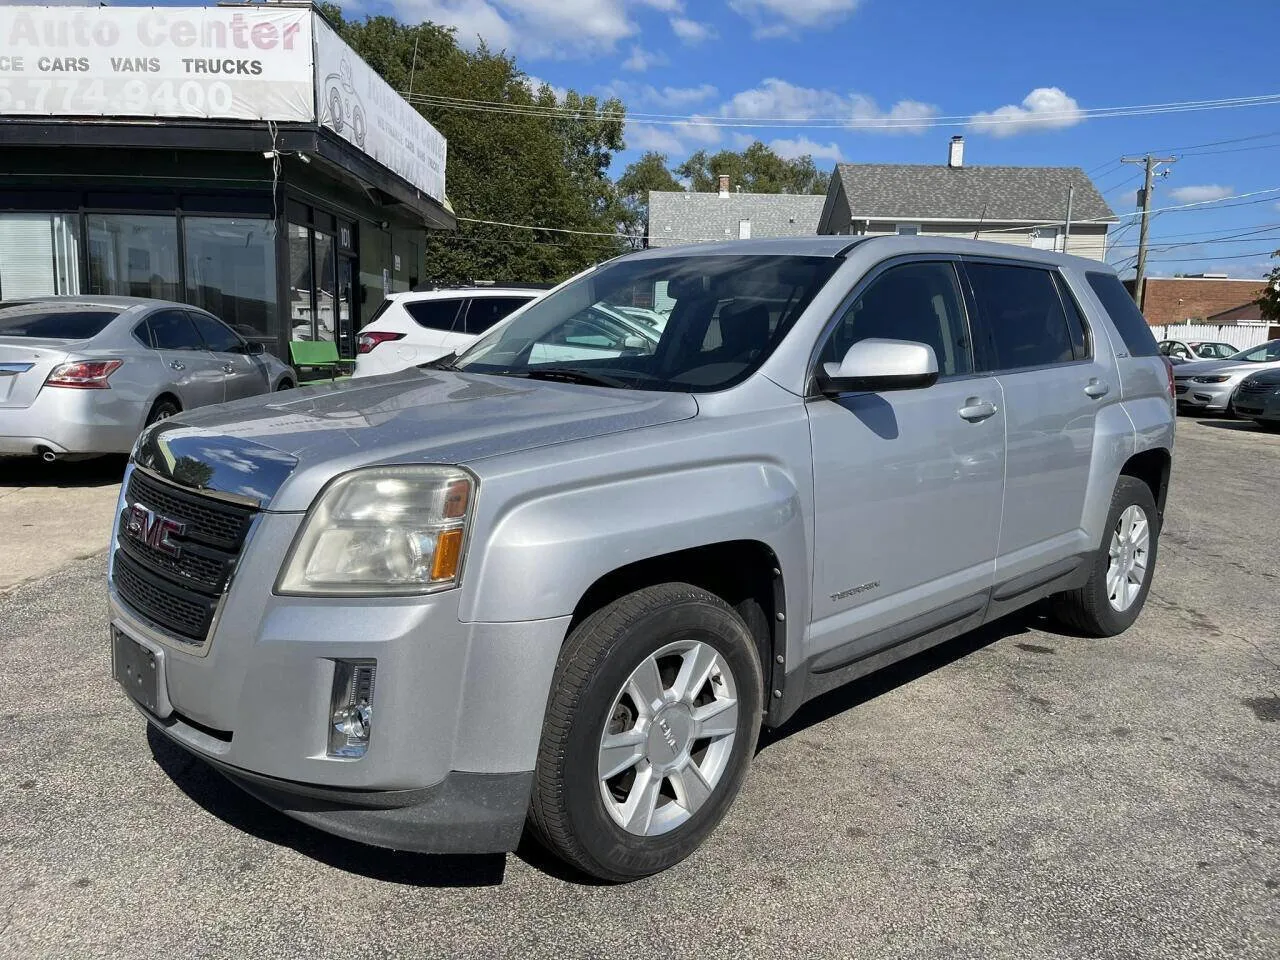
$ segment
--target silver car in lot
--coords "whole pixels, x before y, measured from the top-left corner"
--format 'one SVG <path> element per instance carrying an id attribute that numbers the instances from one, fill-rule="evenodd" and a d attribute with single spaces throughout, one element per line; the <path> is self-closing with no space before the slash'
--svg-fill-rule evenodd
<path id="1" fill-rule="evenodd" d="M 1179 412 L 1191 412 L 1234 413 L 1232 398 L 1237 388 L 1246 377 L 1265 369 L 1280 368 L 1280 340 L 1273 340 L 1240 352 L 1225 360 L 1207 360 L 1185 363 L 1174 367 L 1175 395 Z"/>
<path id="2" fill-rule="evenodd" d="M 144 426 L 182 411 L 292 387 L 297 380 L 293 370 L 207 312 L 184 304 L 150 299 L 100 296 L 40 298 L 0 303 L 0 455 L 39 455 L 50 461 L 63 456 L 128 452 Z"/>
<path id="3" fill-rule="evenodd" d="M 1249 375 L 1241 382 L 1232 399 L 1232 403 L 1237 415 L 1251 420 L 1267 430 L 1280 431 L 1280 367 Z"/>

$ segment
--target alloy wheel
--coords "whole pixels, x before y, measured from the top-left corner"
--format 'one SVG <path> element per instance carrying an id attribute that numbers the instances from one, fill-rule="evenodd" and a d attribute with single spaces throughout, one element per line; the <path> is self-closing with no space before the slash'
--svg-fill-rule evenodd
<path id="1" fill-rule="evenodd" d="M 1110 605 L 1116 610 L 1122 612 L 1130 608 L 1140 593 L 1147 574 L 1148 559 L 1150 547 L 1150 524 L 1143 509 L 1135 504 L 1129 506 L 1122 512 L 1112 533 L 1109 549 L 1109 561 L 1106 583 Z"/>

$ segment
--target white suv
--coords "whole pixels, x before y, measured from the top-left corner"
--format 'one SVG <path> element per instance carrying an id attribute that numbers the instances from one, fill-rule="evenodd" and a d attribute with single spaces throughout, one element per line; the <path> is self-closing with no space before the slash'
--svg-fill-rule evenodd
<path id="1" fill-rule="evenodd" d="M 390 373 L 433 360 L 453 352 L 460 352 L 496 323 L 543 294 L 542 288 L 485 286 L 450 288 L 389 294 L 357 338 L 358 352 L 353 376 L 360 377 Z"/>

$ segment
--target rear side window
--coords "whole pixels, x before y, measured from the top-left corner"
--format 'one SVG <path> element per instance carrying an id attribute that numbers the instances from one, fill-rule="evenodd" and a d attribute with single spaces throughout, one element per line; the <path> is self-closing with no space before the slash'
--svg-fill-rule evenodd
<path id="1" fill-rule="evenodd" d="M 158 349 L 177 350 L 204 350 L 204 345 L 188 314 L 181 310 L 172 309 L 158 311 L 147 318 L 146 324 L 150 331 L 150 339 L 153 346 Z"/>
<path id="2" fill-rule="evenodd" d="M 435 330 L 461 332 L 460 309 L 465 301 L 450 299 L 439 299 L 409 302 L 402 304 L 412 318 L 422 327 Z"/>
<path id="3" fill-rule="evenodd" d="M 1053 278 L 1066 313 L 1069 334 L 1071 338 L 1075 359 L 1083 360 L 1090 358 L 1090 344 L 1088 328 L 1082 312 L 1064 278 L 1060 274 L 1054 273 Z"/>
<path id="4" fill-rule="evenodd" d="M 221 322 L 202 314 L 192 313 L 191 316 L 202 338 L 207 349 L 214 352 L 235 353 L 244 353 L 245 349 L 242 342 L 238 336 Z"/>
<path id="5" fill-rule="evenodd" d="M 528 302 L 528 298 L 510 297 L 479 297 L 471 299 L 467 312 L 465 324 L 465 333 L 478 335 L 485 332 L 498 322 Z"/>
<path id="6" fill-rule="evenodd" d="M 1086 280 L 1106 311 L 1121 337 L 1131 356 L 1156 356 L 1159 351 L 1150 327 L 1132 299 L 1115 274 L 1090 272 L 1086 276 Z"/>
<path id="7" fill-rule="evenodd" d="M 76 340 L 90 339 L 103 331 L 119 314 L 114 311 L 59 308 L 30 303 L 0 304 L 0 336 Z"/>
<path id="8" fill-rule="evenodd" d="M 1050 270 L 1014 265 L 969 262 L 965 266 L 979 310 L 981 324 L 975 335 L 989 370 L 1007 370 L 1071 362 L 1077 358 L 1064 307 Z"/>

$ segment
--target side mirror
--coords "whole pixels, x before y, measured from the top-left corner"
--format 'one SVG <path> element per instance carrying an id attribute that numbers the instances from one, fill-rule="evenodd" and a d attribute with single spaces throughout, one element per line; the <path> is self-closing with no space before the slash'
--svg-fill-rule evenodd
<path id="1" fill-rule="evenodd" d="M 264 343 L 257 341 L 248 341 L 248 354 L 254 356 L 261 355 L 266 352 L 266 346 Z"/>
<path id="2" fill-rule="evenodd" d="M 640 336 L 636 335 L 627 335 L 623 341 L 623 349 L 628 352 L 640 354 L 642 353 L 646 354 L 652 352 L 651 348 L 652 346 L 651 342 Z"/>
<path id="3" fill-rule="evenodd" d="M 851 346 L 841 362 L 823 364 L 818 376 L 819 387 L 824 394 L 835 394 L 857 391 L 881 392 L 890 390 L 924 388 L 932 385 L 938 379 L 938 363 L 932 347 L 918 342 L 872 338 L 860 341 Z"/>

